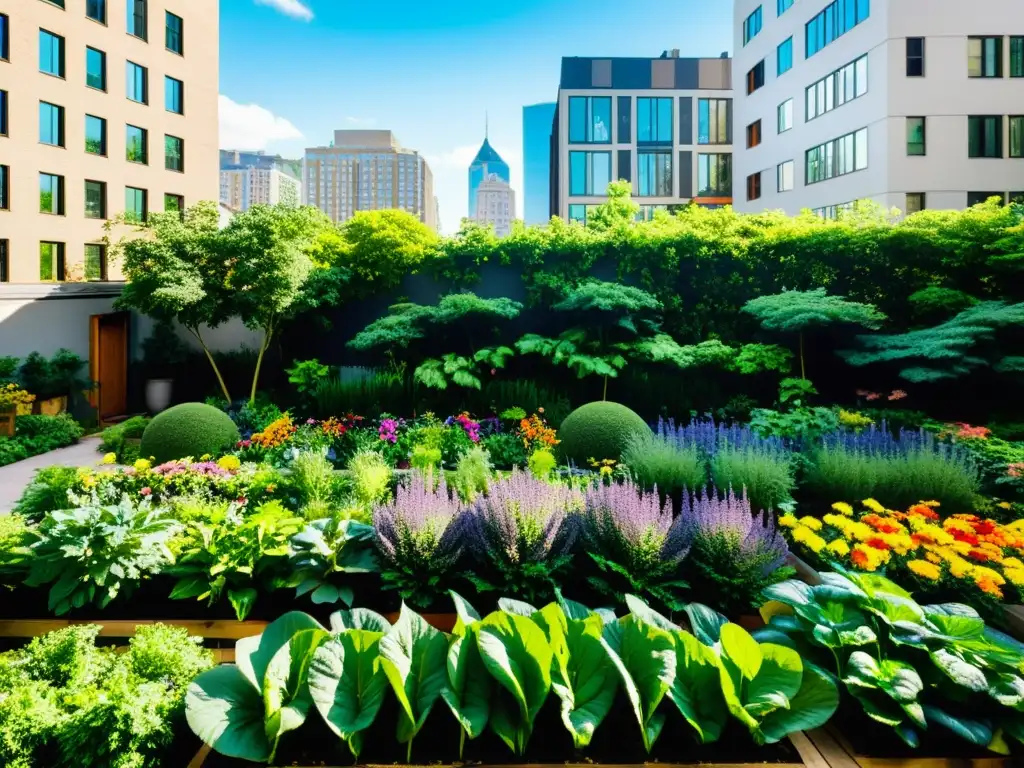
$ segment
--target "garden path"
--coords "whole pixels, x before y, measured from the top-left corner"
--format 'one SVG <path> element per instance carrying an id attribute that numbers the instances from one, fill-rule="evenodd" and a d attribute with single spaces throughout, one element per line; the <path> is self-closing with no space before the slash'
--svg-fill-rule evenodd
<path id="1" fill-rule="evenodd" d="M 99 437 L 87 437 L 74 445 L 29 458 L 0 468 L 0 515 L 9 512 L 20 497 L 24 489 L 31 481 L 38 469 L 51 466 L 95 466 L 103 459 L 98 450 Z"/>

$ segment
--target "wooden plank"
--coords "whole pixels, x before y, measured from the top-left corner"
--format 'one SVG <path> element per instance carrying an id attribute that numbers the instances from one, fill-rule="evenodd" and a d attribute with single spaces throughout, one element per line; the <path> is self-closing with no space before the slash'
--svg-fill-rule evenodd
<path id="1" fill-rule="evenodd" d="M 201 768 L 212 751 L 211 747 L 205 744 L 204 743 L 193 759 L 188 764 L 187 768 Z"/>
<path id="2" fill-rule="evenodd" d="M 791 552 L 787 559 L 787 564 L 795 569 L 797 578 L 812 586 L 820 585 L 822 581 L 817 571 L 797 556 Z"/>
<path id="3" fill-rule="evenodd" d="M 1008 634 L 1010 634 L 1019 640 L 1024 641 L 1024 605 L 1003 605 L 1004 609 Z"/>
<path id="4" fill-rule="evenodd" d="M 13 638 L 31 638 L 71 626 L 96 624 L 101 627 L 99 636 L 125 638 L 134 636 L 137 627 L 159 624 L 184 628 L 192 635 L 209 639 L 236 640 L 261 634 L 269 623 L 261 621 L 209 620 L 113 620 L 20 619 L 0 621 L 0 637 Z"/>
<path id="5" fill-rule="evenodd" d="M 827 765 L 831 768 L 858 768 L 858 761 L 854 759 L 836 737 L 829 731 L 823 728 L 818 728 L 806 732 L 806 736 L 818 751 Z"/>
<path id="6" fill-rule="evenodd" d="M 862 768 L 1009 768 L 1020 763 L 1015 763 L 1013 758 L 1007 757 L 978 758 L 930 757 L 892 758 L 874 758 L 857 756 L 857 764 Z"/>
<path id="7" fill-rule="evenodd" d="M 833 768 L 821 753 L 817 747 L 808 736 L 802 732 L 797 732 L 789 735 L 789 739 L 792 744 L 799 754 L 803 764 L 807 768 Z"/>

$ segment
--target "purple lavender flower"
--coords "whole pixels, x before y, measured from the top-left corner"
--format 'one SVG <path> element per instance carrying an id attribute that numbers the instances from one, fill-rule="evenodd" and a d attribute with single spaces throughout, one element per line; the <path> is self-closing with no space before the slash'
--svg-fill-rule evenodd
<path id="1" fill-rule="evenodd" d="M 879 426 L 873 425 L 858 432 L 845 429 L 839 429 L 822 437 L 822 444 L 827 448 L 838 448 L 845 451 L 873 455 L 901 456 L 920 451 L 939 452 L 946 447 L 936 441 L 933 435 L 922 430 L 908 430 L 902 429 L 894 435 L 884 421 Z"/>
<path id="2" fill-rule="evenodd" d="M 694 419 L 684 426 L 677 426 L 674 420 L 659 419 L 656 431 L 659 437 L 669 442 L 673 442 L 680 448 L 686 448 L 695 445 L 709 457 L 713 456 L 722 448 L 742 449 L 748 447 L 754 447 L 785 451 L 791 448 L 789 442 L 777 437 L 762 438 L 747 425 L 717 423 L 711 416 L 699 419 Z"/>
<path id="3" fill-rule="evenodd" d="M 487 495 L 478 498 L 472 511 L 477 555 L 483 560 L 496 558 L 511 566 L 522 566 L 553 561 L 568 554 L 578 534 L 577 518 L 574 511 L 582 506 L 582 495 L 562 484 L 551 484 L 516 469 L 508 476 L 490 484 Z"/>
<path id="4" fill-rule="evenodd" d="M 461 502 L 448 491 L 443 479 L 435 489 L 417 472 L 408 484 L 398 485 L 394 500 L 374 509 L 373 524 L 376 531 L 378 548 L 383 558 L 399 570 L 421 567 L 425 570 L 449 567 L 459 559 L 467 537 L 468 520 Z"/>
<path id="5" fill-rule="evenodd" d="M 650 573 L 673 567 L 685 558 L 690 548 L 690 540 L 680 518 L 673 521 L 671 500 L 661 505 L 657 491 L 645 493 L 630 481 L 607 485 L 599 484 L 588 489 L 585 501 L 585 535 L 588 542 L 601 557 L 613 561 L 639 579 Z"/>
<path id="6" fill-rule="evenodd" d="M 737 569 L 756 568 L 766 576 L 784 564 L 789 552 L 786 542 L 780 531 L 775 528 L 773 516 L 769 513 L 753 514 L 749 500 L 742 496 L 737 497 L 730 488 L 725 498 L 720 498 L 713 488 L 709 495 L 706 488 L 699 496 L 684 494 L 679 518 L 688 538 L 693 541 L 695 549 L 701 548 L 713 540 L 725 540 L 737 547 L 741 559 L 734 564 Z"/>

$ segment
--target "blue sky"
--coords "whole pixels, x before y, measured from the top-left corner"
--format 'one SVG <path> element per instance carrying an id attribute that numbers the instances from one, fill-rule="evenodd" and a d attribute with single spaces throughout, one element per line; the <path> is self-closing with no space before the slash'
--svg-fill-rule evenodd
<path id="1" fill-rule="evenodd" d="M 326 145 L 337 128 L 391 128 L 403 144 L 426 155 L 435 175 L 435 191 L 440 200 L 442 230 L 451 233 L 467 213 L 466 172 L 469 163 L 483 139 L 485 111 L 489 115 L 490 141 L 511 166 L 519 215 L 522 211 L 522 106 L 556 99 L 561 56 L 657 56 L 664 49 L 679 48 L 683 56 L 716 56 L 731 48 L 731 1 L 723 0 L 514 0 L 508 3 L 461 0 L 357 2 L 350 0 L 221 0 L 221 147 L 267 150 L 298 158 L 307 146 Z"/>

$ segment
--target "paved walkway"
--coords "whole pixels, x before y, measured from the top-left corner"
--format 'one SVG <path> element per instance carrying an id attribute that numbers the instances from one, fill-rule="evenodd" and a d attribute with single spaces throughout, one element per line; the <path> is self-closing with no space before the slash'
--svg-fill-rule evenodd
<path id="1" fill-rule="evenodd" d="M 89 437 L 72 446 L 59 449 L 12 464 L 0 468 L 0 514 L 9 512 L 21 495 L 24 489 L 31 481 L 38 469 L 51 466 L 95 466 L 103 459 L 98 450 L 100 439 L 96 437 Z"/>

